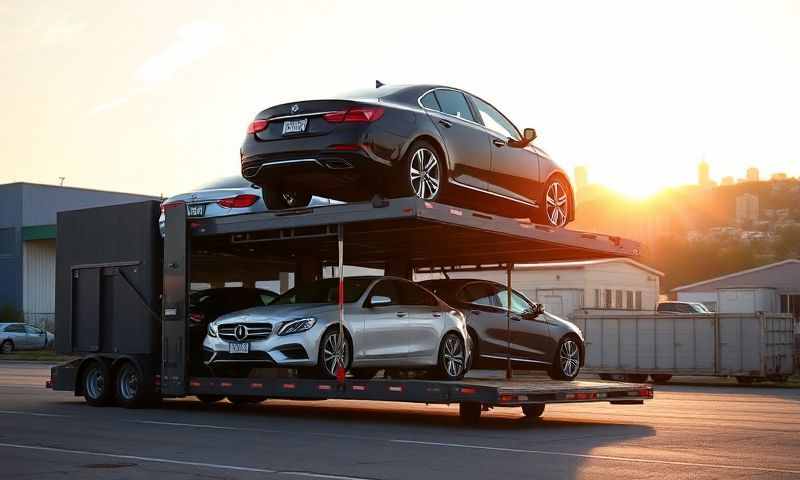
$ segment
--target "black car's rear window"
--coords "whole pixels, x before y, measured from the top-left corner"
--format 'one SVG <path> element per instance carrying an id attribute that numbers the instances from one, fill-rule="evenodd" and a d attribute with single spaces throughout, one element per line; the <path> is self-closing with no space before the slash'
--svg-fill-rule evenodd
<path id="1" fill-rule="evenodd" d="M 299 286 L 291 289 L 281 295 L 272 302 L 271 305 L 292 304 L 319 303 L 335 304 L 338 303 L 338 278 L 331 278 Z M 345 278 L 344 285 L 345 289 L 344 300 L 345 303 L 352 303 L 359 299 L 374 279 L 368 278 Z"/>

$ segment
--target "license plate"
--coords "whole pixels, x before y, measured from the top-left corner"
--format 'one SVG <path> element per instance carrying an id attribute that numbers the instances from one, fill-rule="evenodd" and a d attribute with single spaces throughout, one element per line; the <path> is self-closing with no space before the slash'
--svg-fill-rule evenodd
<path id="1" fill-rule="evenodd" d="M 206 209 L 206 204 L 200 204 L 198 205 L 187 205 L 187 217 L 204 217 Z"/>
<path id="2" fill-rule="evenodd" d="M 245 353 L 243 354 L 249 353 L 249 343 L 229 343 L 229 353 L 234 354 L 241 353 Z"/>
<path id="3" fill-rule="evenodd" d="M 305 132 L 308 123 L 308 119 L 301 119 L 297 120 L 288 120 L 283 123 L 283 127 L 282 132 L 283 135 L 301 133 Z"/>

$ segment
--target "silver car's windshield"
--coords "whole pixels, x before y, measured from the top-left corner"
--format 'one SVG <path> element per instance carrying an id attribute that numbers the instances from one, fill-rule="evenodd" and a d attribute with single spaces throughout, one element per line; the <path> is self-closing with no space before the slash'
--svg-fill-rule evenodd
<path id="1" fill-rule="evenodd" d="M 271 305 L 292 304 L 320 303 L 335 304 L 338 302 L 338 278 L 331 278 L 300 286 L 291 289 L 281 295 L 272 302 Z M 352 303 L 359 299 L 372 282 L 374 278 L 345 278 L 344 285 L 344 303 Z"/>

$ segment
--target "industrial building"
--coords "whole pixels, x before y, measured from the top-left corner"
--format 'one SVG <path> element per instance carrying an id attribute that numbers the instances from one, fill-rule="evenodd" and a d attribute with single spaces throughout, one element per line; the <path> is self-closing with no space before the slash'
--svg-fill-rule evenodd
<path id="1" fill-rule="evenodd" d="M 562 262 L 551 262 L 515 265 L 513 272 L 513 287 L 534 301 L 544 304 L 547 311 L 559 316 L 568 317 L 577 309 L 653 311 L 659 300 L 660 282 L 664 273 L 629 258 L 612 258 L 595 260 Z M 455 271 L 447 273 L 452 278 L 480 278 L 505 283 L 505 270 L 487 270 Z M 418 274 L 417 278 L 442 278 L 442 273 Z"/>
<path id="2" fill-rule="evenodd" d="M 688 301 L 705 303 L 712 310 L 727 313 L 751 313 L 755 311 L 765 311 L 773 313 L 792 313 L 800 319 L 800 260 L 789 259 L 787 260 L 737 272 L 672 289 L 679 301 Z"/>
<path id="3" fill-rule="evenodd" d="M 51 327 L 54 314 L 56 236 L 56 214 L 61 211 L 158 199 L 152 196 L 19 182 L 0 185 L 0 307 L 7 312 L 15 311 L 24 313 L 25 321 L 47 327 Z"/>

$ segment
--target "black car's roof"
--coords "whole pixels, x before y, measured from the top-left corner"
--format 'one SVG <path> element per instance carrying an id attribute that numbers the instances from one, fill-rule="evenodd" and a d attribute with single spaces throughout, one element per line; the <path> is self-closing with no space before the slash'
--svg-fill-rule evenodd
<path id="1" fill-rule="evenodd" d="M 465 91 L 460 89 L 443 85 L 431 84 L 406 84 L 404 85 L 384 85 L 378 88 L 368 89 L 367 88 L 345 93 L 341 97 L 356 99 L 384 99 L 400 103 L 416 105 L 419 97 L 429 90 L 437 88 L 444 88 Z"/>

